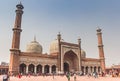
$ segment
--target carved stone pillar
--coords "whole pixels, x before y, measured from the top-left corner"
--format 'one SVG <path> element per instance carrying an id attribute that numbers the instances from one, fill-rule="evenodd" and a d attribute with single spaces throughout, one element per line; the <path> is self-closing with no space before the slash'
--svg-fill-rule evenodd
<path id="1" fill-rule="evenodd" d="M 49 72 L 51 75 L 52 70 L 51 66 L 49 66 Z"/>
<path id="2" fill-rule="evenodd" d="M 92 67 L 92 72 L 94 72 L 94 67 Z"/>
<path id="3" fill-rule="evenodd" d="M 91 67 L 88 67 L 88 73 L 91 73 Z"/>
<path id="4" fill-rule="evenodd" d="M 44 73 L 44 64 L 42 67 L 42 73 Z"/>
<path id="5" fill-rule="evenodd" d="M 84 73 L 86 73 L 86 67 L 84 67 Z"/>
<path id="6" fill-rule="evenodd" d="M 58 68 L 56 68 L 56 73 L 58 73 Z"/>
<path id="7" fill-rule="evenodd" d="M 36 75 L 37 71 L 36 73 L 37 69 L 36 67 L 37 67 L 36 65 L 34 68 L 34 72 Z"/>
<path id="8" fill-rule="evenodd" d="M 26 65 L 26 73 L 28 73 L 28 65 Z"/>
<path id="9" fill-rule="evenodd" d="M 93 67 L 90 67 L 90 72 L 93 73 Z"/>
<path id="10" fill-rule="evenodd" d="M 96 71 L 98 74 L 98 67 L 96 67 Z"/>

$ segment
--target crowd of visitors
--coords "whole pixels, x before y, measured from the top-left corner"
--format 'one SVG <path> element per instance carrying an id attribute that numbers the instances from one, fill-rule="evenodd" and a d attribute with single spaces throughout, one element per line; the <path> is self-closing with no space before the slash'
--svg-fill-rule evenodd
<path id="1" fill-rule="evenodd" d="M 40 73 L 36 74 L 32 73 L 24 74 L 20 73 L 17 75 L 11 75 L 19 78 L 22 78 L 22 76 L 30 77 L 31 76 L 44 76 L 42 77 L 49 76 L 53 76 L 53 80 L 55 76 L 67 76 L 65 77 L 69 80 L 67 81 L 70 81 L 70 78 L 73 77 L 74 77 L 74 81 L 76 81 L 78 75 L 79 76 L 85 76 L 97 78 L 100 77 L 105 77 L 109 76 L 114 77 L 120 77 L 120 72 L 116 70 L 112 70 L 107 73 L 106 71 L 106 73 L 104 72 L 99 73 L 95 72 L 91 73 L 85 73 L 71 72 L 66 72 L 65 74 L 61 73 L 62 74 L 52 73 L 53 74 L 43 73 L 45 74 Z M 10 74 L 8 73 L 9 74 L 5 73 L 3 75 L 3 81 L 10 81 Z"/>

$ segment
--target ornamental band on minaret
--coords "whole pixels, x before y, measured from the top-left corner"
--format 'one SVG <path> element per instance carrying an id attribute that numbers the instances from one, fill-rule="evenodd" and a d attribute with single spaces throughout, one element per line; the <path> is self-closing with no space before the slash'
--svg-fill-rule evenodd
<path id="1" fill-rule="evenodd" d="M 23 11 L 21 10 L 24 8 L 22 4 L 21 3 L 15 6 L 17 7 L 16 11 L 16 15 L 15 22 L 13 30 L 13 35 L 12 44 L 12 48 L 10 50 L 11 53 L 10 58 L 9 72 L 12 73 L 18 73 L 19 71 L 19 60 L 20 48 L 19 50 L 20 44 L 20 35 L 22 30 L 21 29 L 21 23 Z"/>
<path id="2" fill-rule="evenodd" d="M 103 45 L 104 47 L 102 39 L 102 33 L 100 28 L 97 29 L 98 42 L 99 55 L 100 62 L 102 71 L 105 72 L 105 61 L 104 52 Z"/>

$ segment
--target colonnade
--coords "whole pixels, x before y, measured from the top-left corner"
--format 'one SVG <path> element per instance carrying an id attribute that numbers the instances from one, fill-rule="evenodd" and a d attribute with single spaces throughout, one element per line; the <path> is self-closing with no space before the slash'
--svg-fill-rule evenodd
<path id="1" fill-rule="evenodd" d="M 39 73 L 56 73 L 57 70 L 56 65 L 44 65 L 38 64 L 40 65 L 28 64 L 29 65 L 25 64 L 20 64 L 19 68 L 19 72 L 24 74 L 29 73 L 36 73 L 34 74 Z M 99 66 L 82 66 L 81 68 L 83 73 L 87 73 L 86 74 L 88 73 L 99 72 L 97 73 L 101 72 L 101 67 Z"/>
<path id="2" fill-rule="evenodd" d="M 0 74 L 7 73 L 8 72 L 8 68 L 0 68 Z"/>
<path id="3" fill-rule="evenodd" d="M 101 70 L 100 66 L 82 66 L 82 72 L 87 74 L 88 73 L 99 72 L 97 73 L 101 72 Z"/>
<path id="4" fill-rule="evenodd" d="M 29 73 L 36 73 L 34 74 L 39 73 L 55 73 L 56 71 L 56 65 L 42 65 L 38 64 L 40 65 L 28 64 L 30 65 L 24 64 L 20 64 L 19 68 L 19 72 L 24 74 Z"/>

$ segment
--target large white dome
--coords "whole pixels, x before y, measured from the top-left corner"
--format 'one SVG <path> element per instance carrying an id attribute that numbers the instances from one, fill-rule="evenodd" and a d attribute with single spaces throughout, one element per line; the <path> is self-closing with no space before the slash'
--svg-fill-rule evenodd
<path id="1" fill-rule="evenodd" d="M 58 52 L 58 39 L 55 39 L 55 40 L 51 42 L 50 47 L 50 54 L 53 54 Z M 62 38 L 61 41 L 64 41 Z"/>
<path id="2" fill-rule="evenodd" d="M 55 53 L 59 52 L 58 51 L 58 40 L 57 39 L 53 41 L 52 41 L 50 45 L 50 54 Z"/>
<path id="3" fill-rule="evenodd" d="M 37 53 L 43 54 L 42 53 L 42 46 L 35 40 L 31 42 L 27 45 L 26 52 Z"/>

